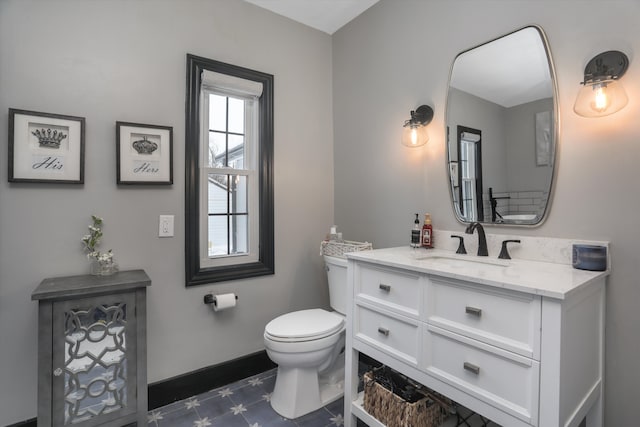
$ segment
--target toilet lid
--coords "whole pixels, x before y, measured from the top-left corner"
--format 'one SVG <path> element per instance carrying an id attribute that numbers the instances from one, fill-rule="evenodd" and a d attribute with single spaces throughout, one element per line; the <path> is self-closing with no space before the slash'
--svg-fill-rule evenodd
<path id="1" fill-rule="evenodd" d="M 268 323 L 265 328 L 265 332 L 269 335 L 275 338 L 292 339 L 300 339 L 319 338 L 330 335 L 338 331 L 343 327 L 344 321 L 344 317 L 336 313 L 327 311 L 322 309 L 308 309 L 289 313 L 279 316 Z"/>

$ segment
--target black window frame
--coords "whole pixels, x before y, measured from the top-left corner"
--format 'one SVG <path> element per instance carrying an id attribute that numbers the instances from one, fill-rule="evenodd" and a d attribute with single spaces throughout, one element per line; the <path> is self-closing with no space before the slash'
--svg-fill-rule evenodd
<path id="1" fill-rule="evenodd" d="M 185 268 L 187 287 L 275 274 L 274 231 L 274 197 L 273 172 L 274 150 L 274 79 L 273 75 L 187 53 L 187 77 L 185 115 Z M 258 148 L 259 236 L 258 261 L 241 264 L 206 267 L 200 266 L 200 173 L 199 169 L 200 143 L 200 100 L 203 69 L 215 72 L 262 83 L 263 91 L 258 101 L 259 107 Z"/>

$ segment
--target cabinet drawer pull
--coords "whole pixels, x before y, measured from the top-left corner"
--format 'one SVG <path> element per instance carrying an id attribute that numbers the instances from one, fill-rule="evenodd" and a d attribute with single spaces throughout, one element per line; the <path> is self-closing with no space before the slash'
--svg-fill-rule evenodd
<path id="1" fill-rule="evenodd" d="M 473 315 L 479 317 L 481 317 L 482 311 L 481 309 L 473 307 L 467 306 L 466 305 L 465 312 L 468 314 Z"/>
<path id="2" fill-rule="evenodd" d="M 378 327 L 378 332 L 383 335 L 388 337 L 390 332 L 389 329 L 381 327 Z"/>
<path id="3" fill-rule="evenodd" d="M 481 368 L 477 366 L 467 362 L 464 362 L 463 366 L 465 370 L 469 371 L 476 375 L 479 375 L 480 369 Z"/>
<path id="4" fill-rule="evenodd" d="M 385 292 L 390 292 L 392 286 L 380 283 L 379 285 L 379 289 Z"/>

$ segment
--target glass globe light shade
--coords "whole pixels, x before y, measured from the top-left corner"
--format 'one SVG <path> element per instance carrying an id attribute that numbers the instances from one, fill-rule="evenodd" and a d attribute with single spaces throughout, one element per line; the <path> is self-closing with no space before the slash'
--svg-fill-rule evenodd
<path id="1" fill-rule="evenodd" d="M 403 126 L 402 139 L 402 144 L 409 147 L 418 147 L 424 145 L 428 142 L 429 138 L 426 126 L 419 124 L 412 123 L 408 123 Z"/>
<path id="2" fill-rule="evenodd" d="M 609 115 L 619 111 L 627 105 L 628 99 L 626 92 L 620 82 L 612 80 L 606 81 L 599 81 L 587 83 L 580 89 L 574 105 L 574 111 L 579 115 L 585 117 L 601 117 Z"/>

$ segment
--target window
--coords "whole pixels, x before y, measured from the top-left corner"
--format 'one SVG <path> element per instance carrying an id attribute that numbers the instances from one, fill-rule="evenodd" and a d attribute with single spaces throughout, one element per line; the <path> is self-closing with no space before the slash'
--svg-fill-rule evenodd
<path id="1" fill-rule="evenodd" d="M 463 138 L 461 141 L 460 153 L 461 189 L 462 195 L 461 199 L 462 203 L 462 214 L 471 221 L 477 221 L 477 211 L 474 202 L 477 200 L 475 180 L 476 182 L 475 159 L 475 142 L 469 141 Z"/>
<path id="2" fill-rule="evenodd" d="M 187 54 L 186 147 L 186 286 L 274 274 L 273 180 L 273 76 L 263 73 Z"/>
<path id="3" fill-rule="evenodd" d="M 458 126 L 459 178 L 460 185 L 459 189 L 460 214 L 470 221 L 484 221 L 482 193 L 481 148 L 481 133 L 479 130 Z"/>

